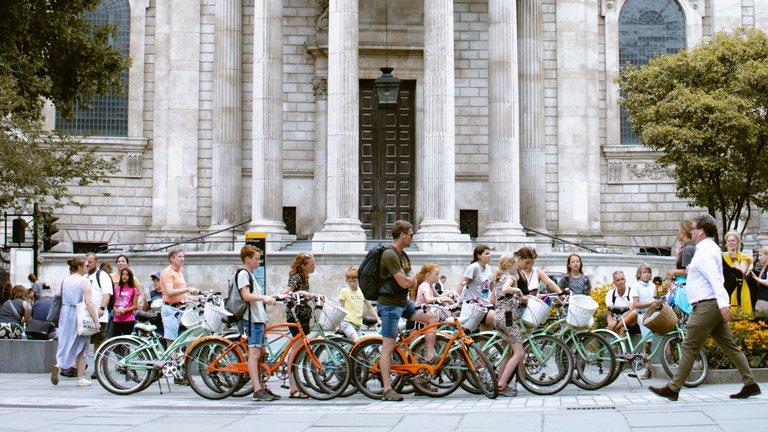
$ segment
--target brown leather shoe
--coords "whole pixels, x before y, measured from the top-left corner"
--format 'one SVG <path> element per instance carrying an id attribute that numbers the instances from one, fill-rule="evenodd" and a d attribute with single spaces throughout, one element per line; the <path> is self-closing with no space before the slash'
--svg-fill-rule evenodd
<path id="1" fill-rule="evenodd" d="M 761 390 L 757 383 L 752 384 L 743 386 L 743 387 L 738 393 L 730 395 L 730 398 L 735 399 L 745 399 L 757 395 L 761 394 Z"/>
<path id="2" fill-rule="evenodd" d="M 667 399 L 671 401 L 678 401 L 679 392 L 674 391 L 667 386 L 661 387 L 657 387 L 649 386 L 649 390 L 659 396 Z"/>

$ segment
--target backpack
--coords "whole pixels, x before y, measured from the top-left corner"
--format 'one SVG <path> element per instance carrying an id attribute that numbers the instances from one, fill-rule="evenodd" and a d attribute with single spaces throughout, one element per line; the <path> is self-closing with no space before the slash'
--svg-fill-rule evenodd
<path id="1" fill-rule="evenodd" d="M 373 301 L 377 300 L 383 287 L 394 278 L 381 279 L 380 272 L 381 258 L 385 250 L 393 248 L 390 246 L 379 245 L 369 251 L 358 268 L 358 284 L 366 300 Z"/>
<path id="2" fill-rule="evenodd" d="M 114 288 L 114 283 L 112 279 L 111 275 L 107 274 L 111 288 L 112 293 L 108 302 L 106 310 L 111 312 L 114 308 L 114 299 L 115 295 Z M 98 269 L 95 273 L 95 279 L 98 286 L 101 292 L 103 292 L 100 277 L 102 272 L 106 274 L 106 271 L 102 269 Z M 100 305 L 94 305 L 98 308 Z"/>
<path id="3" fill-rule="evenodd" d="M 236 271 L 236 273 L 228 278 L 228 288 L 224 306 L 226 310 L 232 314 L 234 318 L 238 321 L 242 319 L 249 304 L 243 300 L 237 282 L 237 278 L 241 270 L 242 271 L 246 271 L 249 277 L 250 293 L 253 293 L 254 285 L 254 281 L 251 272 L 246 269 L 242 268 Z"/>

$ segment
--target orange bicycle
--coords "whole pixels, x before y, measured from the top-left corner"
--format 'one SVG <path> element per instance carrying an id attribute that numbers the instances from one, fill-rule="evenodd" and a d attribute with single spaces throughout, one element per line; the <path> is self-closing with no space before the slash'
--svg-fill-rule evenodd
<path id="1" fill-rule="evenodd" d="M 399 332 L 395 349 L 392 354 L 390 374 L 392 388 L 399 392 L 409 378 L 414 388 L 431 397 L 438 397 L 448 395 L 457 389 L 465 377 L 470 376 L 487 397 L 494 398 L 498 395 L 497 376 L 493 365 L 484 353 L 464 331 L 459 323 L 455 321 L 433 323 L 405 334 Z M 353 382 L 360 392 L 371 398 L 380 399 L 383 393 L 383 386 L 379 361 L 381 355 L 383 339 L 377 334 L 360 339 L 350 351 Z M 435 348 L 436 363 L 432 364 L 426 361 L 426 344 L 425 335 L 429 332 L 438 332 Z"/>
<path id="2" fill-rule="evenodd" d="M 265 382 L 275 374 L 281 379 L 285 379 L 290 366 L 300 390 L 314 399 L 325 400 L 339 396 L 349 384 L 350 376 L 350 362 L 346 351 L 338 344 L 322 338 L 309 339 L 298 323 L 283 323 L 266 327 L 265 335 L 265 361 L 260 362 L 262 376 Z M 198 340 L 189 348 L 185 361 L 187 378 L 193 390 L 202 397 L 209 399 L 221 399 L 231 396 L 250 382 L 247 364 L 247 336 L 242 336 L 239 341 L 233 342 L 220 336 L 209 336 Z M 287 308 L 295 315 L 295 308 L 301 302 L 298 295 L 276 301 L 286 303 Z M 290 328 L 296 329 L 296 336 L 291 335 Z M 245 389 L 245 394 L 251 393 Z"/>

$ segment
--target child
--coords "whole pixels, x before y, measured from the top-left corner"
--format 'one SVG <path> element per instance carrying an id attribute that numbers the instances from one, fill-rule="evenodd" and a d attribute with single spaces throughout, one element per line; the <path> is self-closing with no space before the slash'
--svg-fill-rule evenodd
<path id="1" fill-rule="evenodd" d="M 340 305 L 345 308 L 348 312 L 339 328 L 348 338 L 354 342 L 361 336 L 360 326 L 362 325 L 363 313 L 364 306 L 368 312 L 369 316 L 375 317 L 378 325 L 382 324 L 375 310 L 372 306 L 364 297 L 362 293 L 358 288 L 358 273 L 357 269 L 353 267 L 349 267 L 345 273 L 345 277 L 347 286 L 340 291 L 339 298 Z"/>
<path id="2" fill-rule="evenodd" d="M 591 284 L 589 279 L 583 272 L 581 257 L 577 254 L 570 254 L 567 259 L 566 276 L 560 281 L 559 286 L 562 289 L 569 289 L 572 295 L 585 295 L 589 296 L 591 293 Z"/>
<path id="3" fill-rule="evenodd" d="M 128 335 L 132 333 L 135 322 L 135 312 L 138 308 L 139 291 L 135 286 L 134 275 L 130 269 L 124 268 L 119 275 L 119 281 L 115 288 L 114 314 L 113 321 L 113 336 Z"/>
<path id="4" fill-rule="evenodd" d="M 638 282 L 636 286 L 632 291 L 633 303 L 634 308 L 638 310 L 639 316 L 638 320 L 643 337 L 645 337 L 651 330 L 643 325 L 644 314 L 650 306 L 660 303 L 655 299 L 656 287 L 652 281 L 652 270 L 649 264 L 643 263 L 637 268 L 636 275 Z M 651 342 L 645 343 L 645 352 L 647 356 L 645 363 L 646 370 L 640 379 L 647 379 L 651 378 L 650 362 Z"/>

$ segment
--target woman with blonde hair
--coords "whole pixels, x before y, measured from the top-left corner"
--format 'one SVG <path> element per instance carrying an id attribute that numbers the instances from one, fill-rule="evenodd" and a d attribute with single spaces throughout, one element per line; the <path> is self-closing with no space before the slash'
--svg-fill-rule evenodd
<path id="1" fill-rule="evenodd" d="M 752 263 L 752 258 L 747 254 L 741 253 L 741 236 L 735 231 L 728 231 L 725 236 L 726 250 L 723 254 L 724 261 L 741 275 L 738 279 L 740 283 L 732 292 L 729 292 L 731 300 L 731 305 L 739 305 L 730 307 L 734 312 L 739 309 L 746 313 L 751 313 L 753 309 L 752 305 L 752 301 L 747 280 L 745 277 Z"/>
<path id="2" fill-rule="evenodd" d="M 759 249 L 758 256 L 758 260 L 763 266 L 759 276 L 753 272 L 749 272 L 750 276 L 758 283 L 758 292 L 757 299 L 754 310 L 757 312 L 768 313 L 768 246 L 763 246 Z"/>
<path id="3" fill-rule="evenodd" d="M 500 337 L 510 344 L 511 350 L 503 361 L 499 369 L 501 371 L 498 382 L 500 395 L 511 397 L 518 395 L 514 384 L 510 385 L 510 380 L 514 371 L 523 357 L 524 353 L 521 336 L 518 325 L 518 305 L 525 302 L 527 298 L 516 285 L 518 280 L 516 265 L 517 259 L 515 255 L 503 255 L 500 260 L 498 268 L 495 273 L 492 297 L 495 309 L 494 326 Z"/>

